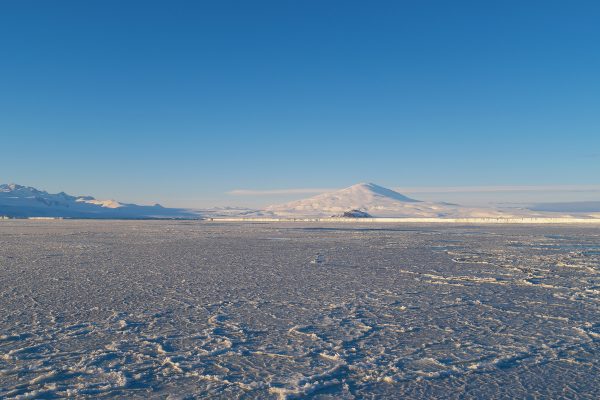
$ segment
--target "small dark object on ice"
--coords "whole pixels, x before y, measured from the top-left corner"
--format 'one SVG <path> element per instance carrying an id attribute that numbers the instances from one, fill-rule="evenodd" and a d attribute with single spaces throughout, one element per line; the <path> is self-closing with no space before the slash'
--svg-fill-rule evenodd
<path id="1" fill-rule="evenodd" d="M 361 210 L 353 209 L 354 210 L 347 211 L 340 215 L 335 216 L 333 217 L 352 218 L 372 218 L 372 216 L 366 212 Z"/>

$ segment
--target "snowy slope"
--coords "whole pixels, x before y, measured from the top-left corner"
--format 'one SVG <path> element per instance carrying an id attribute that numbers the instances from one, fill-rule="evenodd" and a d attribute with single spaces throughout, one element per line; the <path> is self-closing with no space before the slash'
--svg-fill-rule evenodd
<path id="1" fill-rule="evenodd" d="M 14 184 L 1 184 L 0 189 L 0 216 L 16 217 L 20 218 L 29 217 L 53 217 L 76 218 L 199 218 L 196 213 L 181 209 L 165 208 L 159 205 L 145 206 L 121 203 L 114 200 L 98 200 L 90 196 L 72 196 L 63 192 L 54 194 L 31 187 Z"/>
<path id="2" fill-rule="evenodd" d="M 482 209 L 466 207 L 447 203 L 424 202 L 413 199 L 391 190 L 372 183 L 360 183 L 338 191 L 318 195 L 307 199 L 267 207 L 263 215 L 270 215 L 280 217 L 329 217 L 342 214 L 351 210 L 359 210 L 375 217 L 482 217 L 505 216 L 505 214 L 493 209 Z"/>

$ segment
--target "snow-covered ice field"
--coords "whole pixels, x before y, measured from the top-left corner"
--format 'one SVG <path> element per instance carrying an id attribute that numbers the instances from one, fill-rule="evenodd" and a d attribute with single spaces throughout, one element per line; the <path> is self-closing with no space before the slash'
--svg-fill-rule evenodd
<path id="1" fill-rule="evenodd" d="M 0 398 L 118 397 L 123 398 L 474 398 L 600 398 L 600 226 L 500 226 L 367 224 L 243 223 L 148 221 L 8 221 L 0 221 Z"/>

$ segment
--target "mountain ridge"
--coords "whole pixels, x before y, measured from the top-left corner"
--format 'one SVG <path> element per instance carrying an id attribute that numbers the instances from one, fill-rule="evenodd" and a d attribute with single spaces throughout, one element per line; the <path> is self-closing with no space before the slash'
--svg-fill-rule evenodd
<path id="1" fill-rule="evenodd" d="M 158 204 L 151 206 L 139 205 L 119 202 L 115 200 L 99 200 L 91 196 L 73 196 L 63 192 L 53 194 L 33 187 L 11 183 L 9 184 L 0 184 L 0 216 L 19 218 L 38 217 L 81 218 L 116 219 L 122 218 L 127 219 L 131 218 L 138 219 L 171 218 L 196 219 L 200 216 L 195 212 L 189 210 L 176 208 L 165 208 Z"/>

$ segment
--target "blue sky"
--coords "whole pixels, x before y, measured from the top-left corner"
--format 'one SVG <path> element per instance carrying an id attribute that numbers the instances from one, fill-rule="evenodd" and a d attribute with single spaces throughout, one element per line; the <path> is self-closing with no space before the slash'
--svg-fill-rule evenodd
<path id="1" fill-rule="evenodd" d="M 258 205 L 305 194 L 256 195 L 259 190 L 345 187 L 360 181 L 372 181 L 389 187 L 440 187 L 507 186 L 586 187 L 600 184 L 600 3 L 596 1 L 288 1 L 21 1 L 0 1 L 0 182 L 16 182 L 49 190 L 146 203 L 200 207 L 229 204 Z M 600 192 L 571 191 L 571 199 L 600 197 Z M 251 189 L 254 194 L 231 194 L 236 189 Z"/>

